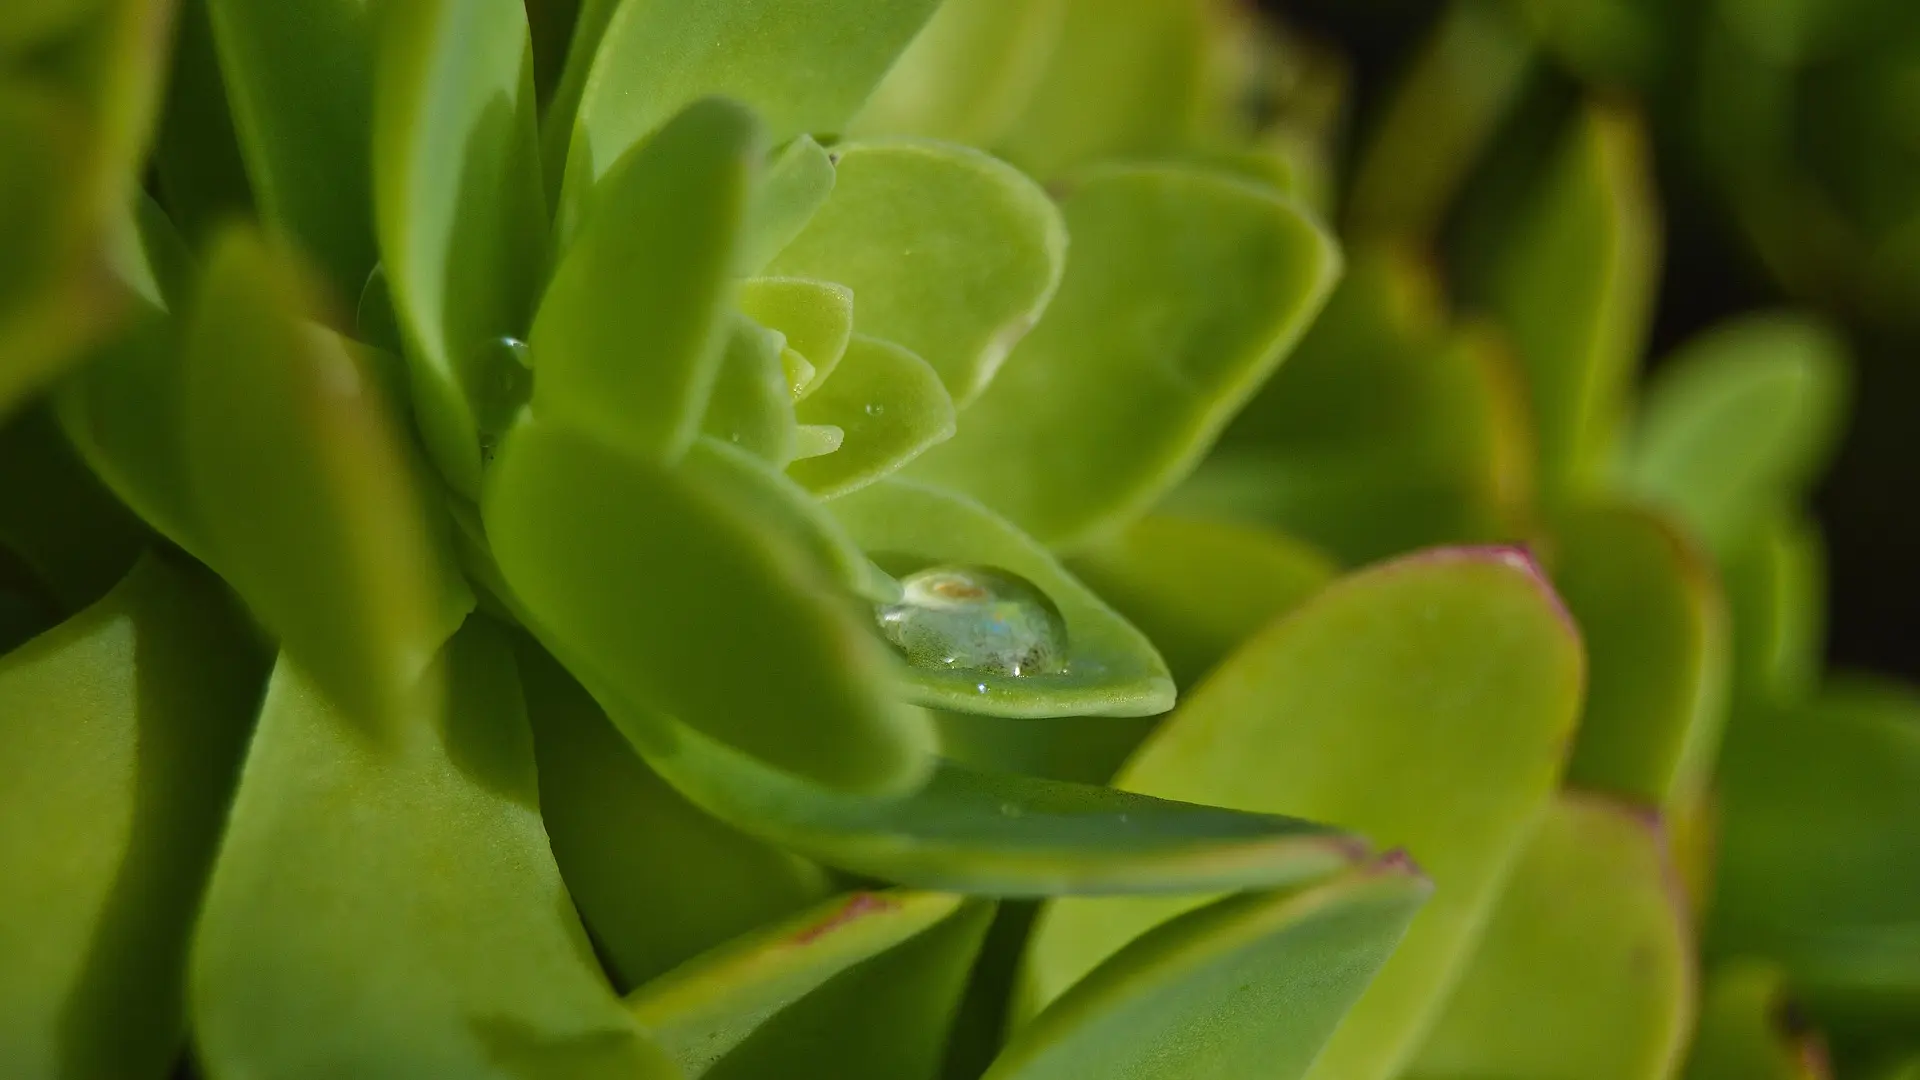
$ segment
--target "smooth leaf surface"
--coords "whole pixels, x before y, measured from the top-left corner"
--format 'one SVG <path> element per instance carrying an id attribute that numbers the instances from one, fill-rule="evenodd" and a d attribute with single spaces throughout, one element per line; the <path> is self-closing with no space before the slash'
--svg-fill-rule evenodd
<path id="1" fill-rule="evenodd" d="M 828 198 L 836 183 L 835 157 L 808 135 L 799 135 L 773 153 L 748 211 L 735 270 L 742 274 L 758 274 L 770 260 L 797 237 Z"/>
<path id="2" fill-rule="evenodd" d="M 925 141 L 883 140 L 840 144 L 832 151 L 838 176 L 831 195 L 802 230 L 769 264 L 768 273 L 833 281 L 851 288 L 856 299 L 856 329 L 863 334 L 892 341 L 918 354 L 934 367 L 956 401 L 964 406 L 985 390 L 1007 354 L 1040 316 L 1060 281 L 1068 239 L 1057 208 L 1037 184 L 1003 162 L 969 148 Z"/>
<path id="3" fill-rule="evenodd" d="M 485 365 L 498 354 L 484 346 L 500 337 L 525 338 L 539 277 L 545 266 L 545 223 L 526 10 L 517 0 L 422 0 L 395 6 L 380 27 L 373 138 L 374 196 L 381 262 L 406 337 L 416 411 L 429 451 L 457 490 L 471 498 L 479 492 L 481 435 L 498 435 L 505 425 L 489 409 L 500 374 Z"/>
<path id="4" fill-rule="evenodd" d="M 350 342 L 307 321 L 314 304 L 298 270 L 248 233 L 228 233 L 209 259 L 184 345 L 183 391 L 185 469 L 197 527 L 217 568 L 292 655 L 343 708 L 375 725 L 401 719 L 422 671 L 474 602 L 451 562 L 444 519 L 422 489 L 408 444 L 365 359 Z"/>
<path id="5" fill-rule="evenodd" d="M 1283 1080 L 1304 1076 L 1347 1010 L 1386 961 L 1433 887 L 1403 860 L 1386 859 L 1323 884 L 1289 893 L 1255 894 L 1232 898 L 1181 916 L 1147 933 L 1107 960 L 1014 1036 L 986 1074 L 987 1080 L 1052 1080 L 1096 1076 L 1118 1080 L 1194 1080 L 1255 1075 Z"/>
<path id="6" fill-rule="evenodd" d="M 1725 560 L 1722 570 L 1733 618 L 1735 700 L 1790 706 L 1804 700 L 1814 689 L 1824 657 L 1826 553 L 1818 525 L 1802 516 L 1781 513 L 1757 526 L 1738 550 Z"/>
<path id="7" fill-rule="evenodd" d="M 1696 1033 L 1685 1072 L 1686 1080 L 1829 1080 L 1832 1074 L 1823 1040 L 1806 1027 L 1805 1020 L 1791 1000 L 1781 971 L 1760 961 L 1742 961 L 1716 970 L 1706 984 Z"/>
<path id="8" fill-rule="evenodd" d="M 1614 793 L 1645 806 L 1670 807 L 1696 799 L 1710 780 L 1727 709 L 1730 660 L 1726 601 L 1707 557 L 1659 517 L 1637 509 L 1597 506 L 1563 513 L 1555 522 L 1550 551 L 1554 582 L 1581 629 L 1589 662 L 1588 693 L 1566 776 L 1569 785 Z"/>
<path id="9" fill-rule="evenodd" d="M 106 599 L 0 660 L 0 866 L 0 954 L 0 1059 L 22 1075 L 114 1078 L 164 1075 L 184 1042 L 184 960 L 200 888 L 212 860 L 265 668 L 243 618 L 206 575 L 148 556 Z"/>
<path id="10" fill-rule="evenodd" d="M 1652 381 L 1623 477 L 1630 490 L 1672 511 L 1717 552 L 1728 553 L 1777 506 L 1793 504 L 1804 498 L 1837 441 L 1844 413 L 1847 375 L 1844 345 L 1824 325 L 1802 316 L 1767 313 L 1719 325 L 1686 344 Z"/>
<path id="11" fill-rule="evenodd" d="M 1603 797 L 1567 792 L 1558 796 L 1516 863 L 1463 976 L 1406 1075 L 1424 1080 L 1502 1076 L 1574 1080 L 1659 1080 L 1676 1074 L 1691 1032 L 1696 978 L 1688 910 L 1667 852 L 1667 839 L 1658 818 L 1638 808 Z"/>
<path id="12" fill-rule="evenodd" d="M 538 371 L 532 406 L 546 420 L 578 428 L 632 453 L 658 458 L 676 458 L 694 439 L 722 360 L 730 326 L 723 313 L 732 292 L 729 275 L 760 149 L 758 124 L 752 115 L 733 103 L 712 99 L 693 104 L 615 166 L 559 264 L 540 304 L 529 341 Z"/>
<path id="13" fill-rule="evenodd" d="M 993 903 L 944 894 L 892 890 L 845 894 L 725 945 L 644 986 L 629 998 L 629 1007 L 644 1029 L 676 1059 L 686 1077 L 743 1080 L 765 1076 L 830 1076 L 856 1080 L 931 1080 L 937 1073 L 949 1025 L 994 909 Z"/>
<path id="14" fill-rule="evenodd" d="M 890 70 L 848 128 L 854 136 L 911 135 L 981 146 L 993 146 L 1017 119 L 1037 87 L 1058 42 L 1068 0 L 945 0 Z"/>
<path id="15" fill-rule="evenodd" d="M 1173 707 L 1174 686 L 1152 643 L 1064 569 L 1045 548 L 972 499 L 929 485 L 893 479 L 831 502 L 827 507 L 856 543 L 900 573 L 942 565 L 982 565 L 1016 574 L 1038 588 L 1057 608 L 1066 626 L 1065 670 L 1014 675 L 960 668 L 908 667 L 901 692 L 917 703 L 943 709 L 1015 717 L 1155 715 Z"/>
<path id="16" fill-rule="evenodd" d="M 955 404 L 934 369 L 916 354 L 891 342 L 856 334 L 851 337 L 832 376 L 796 406 L 793 412 L 803 424 L 840 428 L 843 440 L 834 452 L 795 462 L 787 472 L 797 482 L 825 499 L 860 489 L 888 475 L 955 433 Z"/>
<path id="17" fill-rule="evenodd" d="M 200 919 L 192 957 L 193 1020 L 200 1060 L 214 1076 L 496 1077 L 558 1076 L 619 1080 L 676 1076 L 672 1066 L 637 1030 L 600 974 L 551 855 L 539 815 L 532 743 L 509 645 L 502 632 L 477 621 L 462 629 L 441 656 L 448 691 L 388 746 L 368 743 L 356 723 L 283 657 L 272 678 Z"/>
<path id="18" fill-rule="evenodd" d="M 778 468 L 797 457 L 797 424 L 787 373 L 782 360 L 783 336 L 738 316 L 730 321 L 730 332 L 702 425 L 703 435 L 741 448 Z"/>
<path id="19" fill-rule="evenodd" d="M 830 282 L 793 278 L 757 277 L 742 281 L 736 301 L 740 311 L 757 322 L 786 336 L 787 347 L 796 351 L 813 369 L 812 377 L 796 396 L 804 397 L 820 387 L 833 373 L 849 346 L 853 330 L 853 295 L 845 286 Z"/>
<path id="20" fill-rule="evenodd" d="M 566 887 L 621 985 L 635 987 L 728 940 L 824 899 L 832 889 L 827 875 L 819 866 L 741 833 L 692 806 L 646 766 L 587 693 L 538 647 L 524 642 L 516 651 L 541 777 L 541 816 Z"/>
<path id="21" fill-rule="evenodd" d="M 548 422 L 532 420 L 513 430 L 493 466 L 482 506 L 488 538 L 507 582 L 533 620 L 529 626 L 591 690 L 607 686 L 634 702 L 662 710 L 756 757 L 830 787 L 854 791 L 904 790 L 921 781 L 930 765 L 931 733 L 924 715 L 883 695 L 894 663 L 883 645 L 835 587 L 817 553 L 744 512 L 737 498 L 647 461 L 627 457 Z"/>
<path id="22" fill-rule="evenodd" d="M 960 489 L 989 505 L 1052 547 L 1084 542 L 1137 516 L 1194 466 L 1235 411 L 1267 377 L 1320 308 L 1339 270 L 1339 257 L 1331 239 L 1294 203 L 1230 178 L 1180 166 L 1115 166 L 1084 174 L 1061 203 L 1074 252 L 1057 294 L 1040 322 L 1015 350 L 990 388 L 970 407 L 959 435 L 916 461 L 912 475 Z"/>
<path id="23" fill-rule="evenodd" d="M 1535 566 L 1508 549 L 1441 549 L 1361 572 L 1332 585 L 1246 643 L 1194 692 L 1121 771 L 1116 786 L 1164 798 L 1199 799 L 1243 810 L 1292 814 L 1341 822 L 1377 842 L 1415 852 L 1437 891 L 1399 948 L 1341 1026 L 1311 1075 L 1351 1079 L 1388 1076 L 1405 1063 L 1440 1006 L 1515 858 L 1553 790 L 1578 709 L 1583 671 L 1577 631 Z M 1061 900 L 1044 910 L 1029 947 L 1017 1008 L 1029 1016 L 1143 931 L 1203 901 L 1193 895 L 1139 900 Z"/>

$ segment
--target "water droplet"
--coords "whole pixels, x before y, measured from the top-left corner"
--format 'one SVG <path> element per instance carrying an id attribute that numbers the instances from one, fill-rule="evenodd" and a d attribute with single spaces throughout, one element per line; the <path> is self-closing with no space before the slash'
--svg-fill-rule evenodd
<path id="1" fill-rule="evenodd" d="M 978 683 L 976 686 L 976 692 L 983 695 L 990 691 L 986 683 Z M 950 664 L 954 662 L 955 657 L 949 656 L 943 659 L 945 663 Z"/>
<path id="2" fill-rule="evenodd" d="M 1024 812 L 1023 808 L 1017 804 L 1008 802 L 1000 805 L 1000 812 L 1003 816 L 1011 818 L 1017 818 L 1023 816 Z"/>
<path id="3" fill-rule="evenodd" d="M 870 417 L 878 417 L 884 414 L 885 410 L 885 405 L 878 403 L 867 403 L 864 408 L 865 414 Z"/>
<path id="4" fill-rule="evenodd" d="M 881 632 L 915 666 L 954 669 L 1017 676 L 1064 671 L 1067 641 L 1064 620 L 1050 599 L 1029 581 L 1002 570 L 976 566 L 943 566 L 923 570 L 902 579 L 902 600 L 875 608 Z M 975 691 L 986 694 L 988 685 L 979 682 Z"/>

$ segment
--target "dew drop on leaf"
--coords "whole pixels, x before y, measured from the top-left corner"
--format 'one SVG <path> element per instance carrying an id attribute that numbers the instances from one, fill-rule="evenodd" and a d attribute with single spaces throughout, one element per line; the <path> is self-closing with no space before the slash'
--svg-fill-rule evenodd
<path id="1" fill-rule="evenodd" d="M 1055 604 L 1033 584 L 1009 572 L 980 566 L 942 566 L 922 570 L 902 579 L 902 599 L 876 608 L 877 621 L 885 637 L 915 666 L 974 671 L 1014 676 L 1055 673 L 1064 670 L 1067 642 L 1064 620 Z"/>

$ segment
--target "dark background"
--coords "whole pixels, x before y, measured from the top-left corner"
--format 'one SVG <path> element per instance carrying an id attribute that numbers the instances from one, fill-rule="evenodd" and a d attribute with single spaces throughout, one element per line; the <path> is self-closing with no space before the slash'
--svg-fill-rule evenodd
<path id="1" fill-rule="evenodd" d="M 1834 667 L 1872 669 L 1920 680 L 1920 516 L 1907 505 L 1920 491 L 1920 340 L 1843 322 L 1854 352 L 1854 384 L 1849 429 L 1838 455 L 1814 499 L 1828 547 L 1829 613 L 1828 657 Z M 1752 260 L 1712 194 L 1691 173 L 1681 148 L 1665 144 L 1656 130 L 1656 154 L 1665 231 L 1664 272 L 1649 355 L 1651 367 L 1675 345 L 1723 317 L 1753 308 L 1793 304 Z M 1259 0 L 1262 7 L 1282 17 L 1287 25 L 1342 51 L 1352 67 L 1349 133 L 1365 132 L 1384 93 L 1441 8 L 1428 0 L 1384 0 L 1362 4 L 1347 0 Z"/>

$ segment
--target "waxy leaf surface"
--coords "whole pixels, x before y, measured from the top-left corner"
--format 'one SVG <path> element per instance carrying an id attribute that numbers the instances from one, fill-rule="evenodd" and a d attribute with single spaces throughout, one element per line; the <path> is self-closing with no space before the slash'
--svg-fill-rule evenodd
<path id="1" fill-rule="evenodd" d="M 739 310 L 762 325 L 786 335 L 787 346 L 800 354 L 814 369 L 813 379 L 800 391 L 802 398 L 822 386 L 836 368 L 849 345 L 853 331 L 854 307 L 853 295 L 845 286 L 830 282 L 791 278 L 761 277 L 744 280 L 736 298 Z"/>
<path id="2" fill-rule="evenodd" d="M 1059 40 L 1068 0 L 945 0 L 890 70 L 849 126 L 854 135 L 911 135 L 981 146 L 993 146 L 1016 120 L 1034 92 Z"/>
<path id="3" fill-rule="evenodd" d="M 834 452 L 795 462 L 787 472 L 794 480 L 825 499 L 851 492 L 879 480 L 953 435 L 956 421 L 953 400 L 934 369 L 919 356 L 891 342 L 856 334 L 850 339 L 830 377 L 793 409 L 799 421 L 808 425 L 837 427 L 843 439 Z"/>

